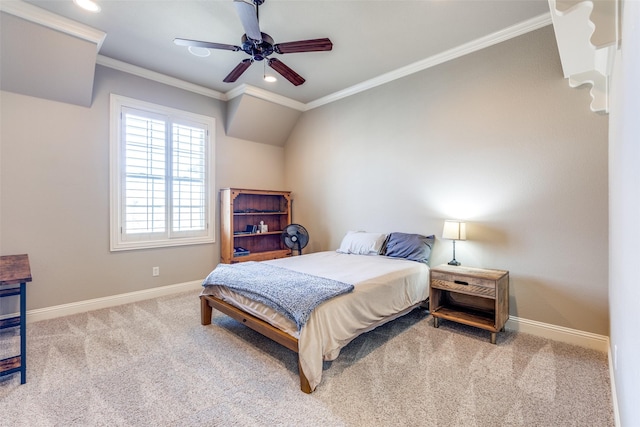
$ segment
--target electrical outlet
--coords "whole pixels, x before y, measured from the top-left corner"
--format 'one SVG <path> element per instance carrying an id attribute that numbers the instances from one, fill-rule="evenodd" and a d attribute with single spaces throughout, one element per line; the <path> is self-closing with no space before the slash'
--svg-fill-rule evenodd
<path id="1" fill-rule="evenodd" d="M 152 272 L 152 274 L 155 278 L 155 276 L 159 276 L 160 272 L 159 267 L 153 267 Z"/>

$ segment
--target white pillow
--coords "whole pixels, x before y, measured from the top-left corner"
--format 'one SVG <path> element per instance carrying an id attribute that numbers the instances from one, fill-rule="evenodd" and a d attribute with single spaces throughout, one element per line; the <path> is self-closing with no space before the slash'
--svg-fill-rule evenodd
<path id="1" fill-rule="evenodd" d="M 373 255 L 378 255 L 381 248 L 386 238 L 386 234 L 382 233 L 373 233 L 361 231 L 353 232 L 355 231 L 349 231 L 344 237 L 337 252 L 348 254 Z"/>

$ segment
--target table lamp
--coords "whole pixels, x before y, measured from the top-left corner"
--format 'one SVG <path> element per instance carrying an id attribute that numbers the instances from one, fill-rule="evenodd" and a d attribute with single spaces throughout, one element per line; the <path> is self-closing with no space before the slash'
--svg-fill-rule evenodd
<path id="1" fill-rule="evenodd" d="M 466 224 L 467 223 L 453 220 L 445 220 L 442 238 L 447 239 L 453 240 L 453 259 L 447 264 L 457 266 L 461 263 L 457 261 L 455 257 L 455 244 L 456 240 L 466 240 Z"/>

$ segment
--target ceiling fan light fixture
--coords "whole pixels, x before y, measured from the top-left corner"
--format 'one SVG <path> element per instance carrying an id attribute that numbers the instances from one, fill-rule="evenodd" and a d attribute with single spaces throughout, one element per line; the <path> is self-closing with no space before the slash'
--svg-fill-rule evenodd
<path id="1" fill-rule="evenodd" d="M 94 13 L 97 13 L 101 11 L 101 7 L 95 2 L 91 0 L 73 0 L 74 4 L 83 9 Z"/>
<path id="2" fill-rule="evenodd" d="M 211 53 L 209 49 L 202 47 L 192 46 L 188 46 L 188 51 L 193 55 L 199 57 L 206 57 L 210 56 Z"/>
<path id="3" fill-rule="evenodd" d="M 266 65 L 266 60 L 263 64 L 263 78 L 265 82 L 272 83 L 277 81 L 277 78 L 274 76 L 270 74 L 267 74 Z"/>

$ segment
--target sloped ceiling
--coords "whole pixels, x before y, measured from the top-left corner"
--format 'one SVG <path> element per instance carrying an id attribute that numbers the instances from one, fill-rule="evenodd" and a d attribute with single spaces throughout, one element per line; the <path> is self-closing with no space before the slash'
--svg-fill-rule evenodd
<path id="1" fill-rule="evenodd" d="M 0 50 L 2 57 L 0 68 L 0 89 L 8 91 L 87 107 L 91 105 L 96 61 L 99 49 L 105 36 L 102 32 L 71 22 L 29 5 L 16 9 L 8 8 L 4 4 L 0 16 Z M 48 21 L 48 25 L 41 25 L 39 21 Z"/>
<path id="2" fill-rule="evenodd" d="M 283 146 L 300 115 L 301 111 L 248 95 L 241 95 L 230 100 L 227 104 L 227 116 L 226 131 L 229 136 L 279 146 Z"/>

